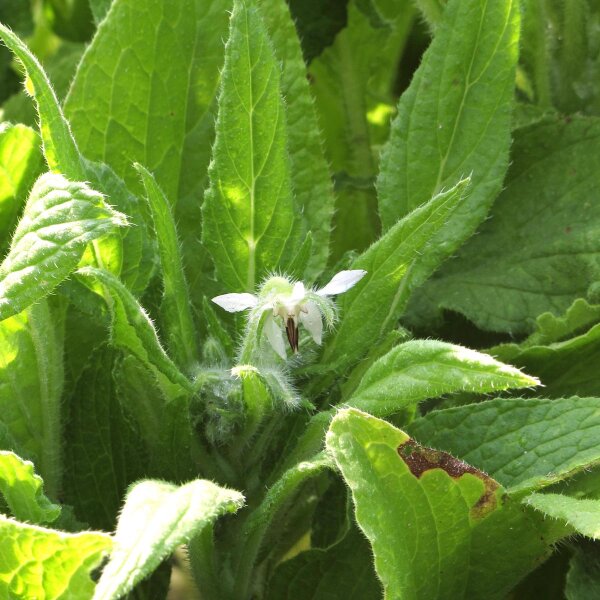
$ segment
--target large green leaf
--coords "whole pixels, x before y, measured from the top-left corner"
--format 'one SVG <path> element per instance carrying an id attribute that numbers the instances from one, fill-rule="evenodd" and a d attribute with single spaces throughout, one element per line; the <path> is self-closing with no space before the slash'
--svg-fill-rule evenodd
<path id="1" fill-rule="evenodd" d="M 385 229 L 391 228 L 395 222 L 462 177 L 472 175 L 472 191 L 470 197 L 453 216 L 451 227 L 461 227 L 464 235 L 455 241 L 455 248 L 470 235 L 484 218 L 500 189 L 508 163 L 511 109 L 519 40 L 519 1 L 465 3 L 460 0 L 449 0 L 434 37 L 408 89 L 401 98 L 389 141 L 383 153 L 378 184 L 380 214 Z"/>
<path id="2" fill-rule="evenodd" d="M 39 147 L 39 137 L 34 131 L 23 125 L 11 125 L 3 122 L 0 126 L 0 249 L 7 248 L 9 240 L 8 236 L 13 230 L 19 213 L 35 180 L 42 170 L 42 159 Z"/>
<path id="3" fill-rule="evenodd" d="M 269 273 L 291 262 L 302 230 L 302 224 L 293 200 L 288 160 L 285 113 L 280 93 L 279 66 L 257 9 L 236 2 L 231 18 L 230 35 L 226 47 L 213 158 L 209 172 L 210 184 L 203 207 L 204 224 L 203 241 L 213 258 L 220 283 L 227 292 L 244 291 L 253 292 L 257 283 Z"/>
<path id="4" fill-rule="evenodd" d="M 199 246 L 201 223 L 200 207 L 204 190 L 214 134 L 215 100 L 222 64 L 231 0 L 184 0 L 167 4 L 162 1 L 115 0 L 106 19 L 101 23 L 94 39 L 84 56 L 65 104 L 65 109 L 83 153 L 90 158 L 108 163 L 135 193 L 141 192 L 140 180 L 132 165 L 137 161 L 153 173 L 169 201 L 174 204 L 174 212 L 183 244 L 188 280 L 195 299 L 206 293 L 206 269 L 207 255 Z M 96 0 L 94 12 L 99 16 L 107 5 Z"/>
<path id="5" fill-rule="evenodd" d="M 41 477 L 35 473 L 33 464 L 18 457 L 14 452 L 0 451 L 0 490 L 14 518 L 36 524 L 53 522 L 59 515 L 61 510 L 59 505 L 53 504 L 44 494 L 42 490 L 43 484 Z"/>
<path id="6" fill-rule="evenodd" d="M 126 218 L 105 203 L 103 196 L 83 183 L 68 182 L 62 175 L 48 173 L 40 177 L 32 190 L 21 219 L 13 236 L 9 252 L 0 266 L 0 320 L 17 314 L 36 301 L 46 296 L 75 270 L 88 243 L 114 231 L 118 227 L 126 225 Z"/>
<path id="7" fill-rule="evenodd" d="M 600 306 L 588 304 L 584 299 L 577 299 L 563 316 L 557 317 L 551 313 L 544 313 L 536 320 L 536 331 L 520 344 L 504 344 L 493 347 L 487 351 L 494 356 L 523 368 L 527 371 L 540 377 L 545 387 L 544 394 L 550 397 L 564 397 L 572 395 L 587 396 L 600 396 L 600 387 L 596 373 L 596 366 L 600 356 Z M 587 331 L 588 325 L 594 325 Z"/>
<path id="8" fill-rule="evenodd" d="M 62 174 L 71 181 L 91 181 L 93 187 L 106 194 L 114 205 L 129 216 L 131 221 L 135 226 L 123 234 L 119 232 L 96 243 L 93 255 L 86 257 L 85 262 L 114 269 L 116 273 L 123 267 L 126 276 L 134 282 L 139 278 L 142 282 L 141 288 L 147 283 L 149 264 L 140 265 L 140 257 L 147 243 L 144 239 L 144 219 L 140 213 L 137 201 L 126 189 L 122 182 L 108 166 L 92 162 L 83 157 L 74 139 L 55 92 L 39 62 L 24 43 L 8 29 L 0 24 L 0 37 L 21 61 L 30 80 L 39 118 L 40 130 L 45 158 L 51 170 Z M 121 255 L 125 245 L 125 259 L 122 266 L 121 259 L 115 261 L 113 257 Z M 134 268 L 142 271 L 138 278 L 134 277 L 131 272 Z"/>
<path id="9" fill-rule="evenodd" d="M 352 491 L 358 524 L 370 540 L 375 557 L 375 566 L 388 599 L 501 598 L 529 571 L 550 553 L 552 542 L 569 533 L 570 529 L 544 520 L 509 497 L 498 483 L 480 471 L 447 454 L 419 446 L 403 432 L 382 421 L 354 409 L 339 411 L 332 422 L 327 437 L 327 446 Z"/>
<path id="10" fill-rule="evenodd" d="M 387 131 L 388 117 L 392 110 L 393 73 L 397 71 L 398 63 L 415 15 L 412 2 L 405 0 L 392 2 L 351 0 L 347 5 L 347 25 L 338 32 L 333 43 L 311 62 L 309 72 L 325 142 L 326 154 L 334 174 L 336 197 L 336 211 L 332 236 L 332 256 L 336 261 L 348 250 L 364 250 L 376 237 L 380 228 L 377 212 L 375 186 L 378 154 L 375 144 L 379 141 L 372 128 L 380 111 L 384 138 Z M 313 8 L 313 19 L 323 9 Z"/>
<path id="11" fill-rule="evenodd" d="M 92 570 L 98 567 L 104 555 L 112 546 L 111 538 L 106 534 L 98 532 L 90 532 L 70 534 L 21 523 L 0 515 L 0 535 L 2 539 L 2 559 L 0 563 L 0 596 L 4 598 L 43 598 L 47 600 L 88 599 L 92 597 L 95 585 L 90 575 Z"/>
<path id="12" fill-rule="evenodd" d="M 286 2 L 279 0 L 260 0 L 261 15 L 269 32 L 276 58 L 282 64 L 281 81 L 281 92 L 285 101 L 285 107 L 292 188 L 297 202 L 302 209 L 312 236 L 312 249 L 307 268 L 308 279 L 314 277 L 325 267 L 329 253 L 329 245 L 334 204 L 333 188 L 321 143 L 315 110 L 306 74 L 306 69 L 297 33 Z"/>
<path id="13" fill-rule="evenodd" d="M 566 478 L 600 461 L 600 448 L 597 443 L 600 432 L 600 398 L 572 398 L 551 400 L 534 398 L 528 399 L 498 399 L 472 405 L 433 412 L 413 422 L 408 429 L 415 438 L 428 445 L 447 451 L 485 471 L 511 490 L 535 488 Z"/>
<path id="14" fill-rule="evenodd" d="M 11 442 L 8 448 L 23 457 L 32 460 L 45 482 L 46 490 L 55 499 L 60 488 L 62 468 L 61 453 L 61 425 L 60 408 L 63 383 L 62 346 L 60 331 L 60 320 L 57 314 L 51 312 L 47 302 L 43 300 L 38 302 L 22 313 L 0 322 L 0 421 L 7 426 Z"/>
<path id="15" fill-rule="evenodd" d="M 326 549 L 312 549 L 280 564 L 275 571 L 269 583 L 267 600 L 293 599 L 298 600 L 324 600 L 342 597 L 346 600 L 381 600 L 381 586 L 375 575 L 370 548 L 364 536 L 353 527 L 342 541 Z"/>
<path id="16" fill-rule="evenodd" d="M 515 132 L 512 161 L 506 186 L 493 209 L 493 217 L 483 225 L 480 231 L 440 273 L 431 280 L 415 300 L 462 313 L 482 328 L 516 333 L 531 332 L 536 317 L 546 311 L 561 314 L 577 297 L 585 297 L 600 268 L 600 245 L 598 231 L 600 205 L 591 199 L 600 185 L 600 119 L 577 117 L 567 119 L 557 118 L 545 120 Z"/>
<path id="17" fill-rule="evenodd" d="M 343 295 L 340 300 L 341 320 L 333 338 L 327 345 L 324 360 L 341 365 L 351 364 L 368 350 L 387 331 L 394 328 L 413 290 L 424 282 L 446 257 L 453 246 L 456 230 L 446 231 L 446 226 L 451 215 L 465 202 L 469 182 L 466 178 L 451 189 L 436 196 L 423 206 L 416 209 L 397 224 L 352 263 L 352 269 L 363 269 L 368 272 L 357 285 Z M 437 236 L 439 241 L 434 244 L 430 241 Z"/>
<path id="18" fill-rule="evenodd" d="M 206 131 L 218 79 L 218 69 L 222 60 L 222 38 L 226 29 L 228 1 L 220 0 L 207 3 L 200 0 L 184 0 L 166 5 L 160 0 L 151 0 L 141 3 L 134 0 L 114 0 L 108 17 L 101 24 L 79 67 L 65 104 L 65 110 L 83 152 L 88 158 L 108 163 L 133 191 L 141 190 L 139 179 L 132 165 L 136 160 L 155 174 L 158 182 L 171 202 L 175 203 L 200 185 L 207 159 L 195 160 L 208 149 L 194 148 L 195 144 L 210 144 Z M 182 67 L 173 69 L 174 62 Z"/>
<path id="19" fill-rule="evenodd" d="M 221 515 L 234 512 L 243 504 L 244 498 L 239 492 L 219 487 L 210 481 L 196 480 L 179 487 L 160 481 L 148 480 L 135 484 L 128 492 L 114 538 L 114 549 L 98 583 L 93 600 L 116 600 L 132 589 L 136 583 L 148 575 L 180 545 L 186 542 Z"/>
<path id="20" fill-rule="evenodd" d="M 496 361 L 489 356 L 463 347 L 432 340 L 413 340 L 399 345 L 373 364 L 365 374 L 356 390 L 344 404 L 366 411 L 376 416 L 385 416 L 415 404 L 422 399 L 437 397 L 458 390 L 479 393 L 487 393 L 506 389 L 536 386 L 540 382 L 514 368 Z"/>
<path id="21" fill-rule="evenodd" d="M 495 390 L 526 387 L 538 385 L 538 381 L 514 368 L 496 361 L 486 355 L 458 346 L 431 340 L 413 340 L 397 346 L 373 363 L 365 372 L 355 390 L 348 397 L 342 396 L 341 404 L 368 411 L 375 416 L 385 417 L 406 409 L 415 408 L 419 402 L 455 392 L 488 393 Z M 315 414 L 306 424 L 298 439 L 295 447 L 284 463 L 288 466 L 314 456 L 322 447 L 324 436 L 331 419 L 337 411 L 333 409 Z"/>
<path id="22" fill-rule="evenodd" d="M 116 395 L 113 377 L 115 353 L 111 347 L 103 346 L 91 354 L 75 385 L 69 402 L 70 408 L 65 428 L 64 443 L 65 466 L 64 475 L 64 501 L 72 505 L 78 517 L 93 527 L 109 531 L 114 530 L 117 516 L 128 484 L 147 473 L 148 459 L 144 460 L 145 447 L 131 429 L 130 420 L 126 419 Z"/>

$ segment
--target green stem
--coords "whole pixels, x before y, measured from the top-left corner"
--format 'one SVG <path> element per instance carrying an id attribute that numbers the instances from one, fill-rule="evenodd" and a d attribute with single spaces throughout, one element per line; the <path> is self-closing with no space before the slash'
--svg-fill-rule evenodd
<path id="1" fill-rule="evenodd" d="M 209 524 L 203 528 L 201 532 L 193 538 L 188 544 L 188 548 L 191 570 L 202 600 L 219 600 L 223 598 L 223 590 L 217 575 L 215 555 L 215 550 L 213 530 L 213 525 Z"/>
<path id="2" fill-rule="evenodd" d="M 547 38 L 547 17 L 544 5 L 543 0 L 539 0 L 536 2 L 530 2 L 528 6 L 529 12 L 526 23 L 524 23 L 524 30 L 529 40 L 528 44 L 532 49 L 531 66 L 536 95 L 536 99 L 539 106 L 546 108 L 550 107 L 552 103 L 552 97 L 550 81 L 549 64 L 550 59 Z"/>
<path id="3" fill-rule="evenodd" d="M 245 600 L 251 596 L 252 577 L 253 571 L 262 542 L 277 512 L 289 501 L 293 498 L 300 485 L 326 468 L 331 467 L 331 462 L 326 456 L 322 455 L 309 462 L 304 462 L 296 465 L 287 471 L 267 492 L 262 502 L 247 518 L 242 527 L 240 538 L 242 542 L 234 560 L 235 576 L 234 599 Z"/>
<path id="4" fill-rule="evenodd" d="M 61 418 L 60 409 L 63 381 L 62 346 L 58 347 L 55 328 L 50 309 L 46 301 L 42 300 L 34 304 L 27 309 L 29 329 L 34 347 L 38 369 L 39 393 L 41 415 L 42 437 L 42 449 L 39 466 L 46 490 L 49 496 L 56 499 L 60 490 L 62 477 L 61 432 Z"/>

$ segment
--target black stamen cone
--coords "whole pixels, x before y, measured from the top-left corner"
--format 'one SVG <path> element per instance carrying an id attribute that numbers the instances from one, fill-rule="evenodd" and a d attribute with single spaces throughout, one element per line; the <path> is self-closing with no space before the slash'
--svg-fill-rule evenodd
<path id="1" fill-rule="evenodd" d="M 299 337 L 299 333 L 298 326 L 294 323 L 294 319 L 290 316 L 287 321 L 286 327 L 286 331 L 289 343 L 293 352 L 295 353 L 298 351 Z"/>

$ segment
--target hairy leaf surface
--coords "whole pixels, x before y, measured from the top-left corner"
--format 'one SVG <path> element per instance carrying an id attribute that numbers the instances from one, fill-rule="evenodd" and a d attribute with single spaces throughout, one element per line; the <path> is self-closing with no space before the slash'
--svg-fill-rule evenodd
<path id="1" fill-rule="evenodd" d="M 598 231 L 600 204 L 593 199 L 600 184 L 600 119 L 575 116 L 568 119 L 549 119 L 515 132 L 512 163 L 505 188 L 494 207 L 493 216 L 460 252 L 458 258 L 449 262 L 423 289 L 424 300 L 435 306 L 458 311 L 484 329 L 517 333 L 528 333 L 532 331 L 536 317 L 544 312 L 563 313 L 576 298 L 586 296 L 591 285 L 597 280 L 600 269 L 600 245 Z M 414 301 L 422 301 L 419 293 Z"/>
<path id="2" fill-rule="evenodd" d="M 458 390 L 479 393 L 486 393 L 506 389 L 536 386 L 540 382 L 514 368 L 496 361 L 489 356 L 463 347 L 432 340 L 415 340 L 399 345 L 373 364 L 365 374 L 355 392 L 344 404 L 366 411 L 376 416 L 382 417 L 409 406 L 423 399 L 436 397 Z"/>
<path id="3" fill-rule="evenodd" d="M 451 189 L 436 196 L 423 206 L 416 209 L 397 224 L 352 263 L 352 269 L 363 269 L 368 273 L 357 285 L 343 295 L 339 302 L 342 318 L 334 337 L 327 346 L 325 360 L 339 364 L 350 364 L 366 353 L 367 349 L 389 330 L 393 328 L 404 309 L 412 291 L 424 282 L 446 257 L 451 249 L 456 231 L 444 231 L 450 215 L 465 201 L 469 183 L 469 179 L 461 181 Z M 445 234 L 444 240 L 432 245 L 431 240 L 441 233 Z"/>
<path id="4" fill-rule="evenodd" d="M 306 270 L 309 280 L 325 268 L 329 254 L 329 245 L 334 204 L 333 187 L 320 138 L 316 112 L 306 76 L 306 69 L 296 29 L 287 4 L 278 0 L 260 0 L 261 15 L 271 38 L 276 59 L 282 64 L 281 92 L 285 102 L 285 111 L 287 127 L 291 180 L 295 198 L 303 213 L 312 236 L 313 249 Z"/>
<path id="5" fill-rule="evenodd" d="M 327 448 L 334 458 L 353 494 L 358 524 L 370 540 L 375 557 L 375 566 L 384 588 L 386 598 L 502 598 L 515 583 L 549 553 L 552 541 L 568 533 L 569 529 L 553 526 L 536 517 L 531 509 L 524 512 L 520 504 L 508 497 L 498 483 L 480 471 L 448 455 L 418 445 L 403 432 L 386 423 L 354 409 L 339 411 L 332 422 L 327 437 Z M 428 566 L 428 576 L 423 578 L 420 568 Z M 489 553 L 490 544 L 496 550 Z"/>
<path id="6" fill-rule="evenodd" d="M 126 225 L 126 218 L 106 204 L 102 195 L 94 191 L 84 183 L 74 183 L 57 174 L 46 174 L 38 179 L 30 195 L 23 215 L 13 236 L 9 252 L 0 266 L 0 320 L 17 314 L 36 301 L 46 296 L 76 268 L 88 243 L 114 231 L 118 227 Z"/>
<path id="7" fill-rule="evenodd" d="M 573 498 L 562 494 L 544 493 L 533 493 L 526 497 L 524 501 L 527 505 L 532 507 L 548 516 L 565 522 L 576 531 L 587 537 L 594 539 L 600 539 L 600 501 L 593 499 L 583 499 Z"/>
<path id="8" fill-rule="evenodd" d="M 264 26 L 256 9 L 237 3 L 231 18 L 230 38 L 227 42 L 212 163 L 209 172 L 210 184 L 203 207 L 204 224 L 203 241 L 211 253 L 220 283 L 227 291 L 254 292 L 257 284 L 268 273 L 285 266 L 293 258 L 302 226 L 294 205 L 289 170 L 285 115 L 280 90 L 278 65 Z"/>
<path id="9" fill-rule="evenodd" d="M 389 229 L 398 220 L 462 177 L 472 176 L 472 188 L 470 196 L 452 218 L 454 226 L 463 229 L 463 236 L 456 240 L 455 248 L 471 234 L 484 217 L 500 189 L 508 163 L 511 109 L 519 40 L 519 5 L 517 1 L 464 3 L 460 0 L 450 0 L 436 29 L 435 36 L 407 90 L 401 98 L 388 143 L 383 153 L 378 184 L 380 214 L 385 229 Z"/>
<path id="10" fill-rule="evenodd" d="M 558 481 L 600 461 L 600 449 L 597 443 L 600 427 L 600 399 L 574 397 L 552 400 L 536 398 L 526 399 L 498 399 L 462 407 L 433 412 L 411 424 L 408 429 L 416 439 L 433 447 L 447 451 L 487 472 L 510 490 L 535 488 Z"/>
<path id="11" fill-rule="evenodd" d="M 98 583 L 93 600 L 114 600 L 121 597 L 131 590 L 137 582 L 147 576 L 180 545 L 188 541 L 219 516 L 238 510 L 244 501 L 243 496 L 237 492 L 219 487 L 210 481 L 196 480 L 179 487 L 165 482 L 148 480 L 135 484 L 128 492 L 114 538 L 114 549 Z"/>

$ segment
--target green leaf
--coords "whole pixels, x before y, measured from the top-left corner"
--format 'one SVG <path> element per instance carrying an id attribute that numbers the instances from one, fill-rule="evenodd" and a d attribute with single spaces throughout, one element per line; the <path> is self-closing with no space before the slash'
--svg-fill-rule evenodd
<path id="1" fill-rule="evenodd" d="M 284 108 L 280 94 L 279 67 L 265 29 L 255 8 L 236 3 L 231 18 L 230 35 L 226 48 L 213 157 L 209 172 L 210 184 L 203 207 L 204 226 L 202 238 L 214 261 L 219 282 L 227 292 L 246 291 L 253 293 L 258 282 L 267 274 L 290 263 L 297 249 L 302 226 L 293 201 L 286 144 L 287 140 Z"/>
<path id="2" fill-rule="evenodd" d="M 58 172 L 75 181 L 86 181 L 86 175 L 79 150 L 74 140 L 55 93 L 41 65 L 22 40 L 6 27 L 0 23 L 0 38 L 22 63 L 29 78 L 32 90 L 37 106 L 40 124 L 40 131 L 46 160 L 50 169 L 54 172 Z"/>
<path id="3" fill-rule="evenodd" d="M 102 267 L 118 275 L 132 293 L 141 295 L 146 288 L 153 274 L 158 261 L 156 249 L 149 225 L 143 213 L 140 200 L 129 191 L 124 182 L 108 165 L 84 160 L 87 176 L 93 187 L 102 191 L 119 211 L 127 215 L 131 226 L 120 230 L 120 241 L 112 236 L 106 240 L 102 240 L 104 245 L 100 247 Z M 119 269 L 109 269 L 110 252 L 122 255 L 122 261 L 119 265 Z M 85 264 L 96 266 L 96 261 L 88 260 Z"/>
<path id="4" fill-rule="evenodd" d="M 0 126 L 0 248 L 8 247 L 9 235 L 13 231 L 19 213 L 35 180 L 42 173 L 42 157 L 39 148 L 39 137 L 33 130 L 23 125 L 12 125 L 3 122 Z"/>
<path id="5" fill-rule="evenodd" d="M 600 594 L 600 558 L 597 543 L 589 542 L 582 547 L 577 549 L 571 560 L 564 593 L 567 600 L 585 600 L 596 597 Z"/>
<path id="6" fill-rule="evenodd" d="M 532 493 L 524 499 L 524 503 L 552 518 L 564 521 L 577 532 L 592 539 L 600 539 L 600 501 L 591 499 L 583 499 L 573 498 L 562 494 L 544 493 Z"/>
<path id="7" fill-rule="evenodd" d="M 48 523 L 57 519 L 61 511 L 60 506 L 52 503 L 42 492 L 43 480 L 35 473 L 33 463 L 22 459 L 12 452 L 0 451 L 0 489 L 13 516 L 20 520 L 36 524 Z"/>
<path id="8" fill-rule="evenodd" d="M 597 442 L 600 431 L 600 399 L 575 397 L 552 400 L 535 398 L 527 399 L 498 399 L 472 405 L 433 412 L 409 425 L 411 435 L 430 446 L 444 450 L 484 470 L 512 491 L 523 490 L 545 486 L 570 476 L 600 461 L 600 449 Z"/>
<path id="9" fill-rule="evenodd" d="M 165 323 L 169 348 L 178 364 L 188 372 L 199 362 L 196 344 L 196 332 L 193 322 L 188 288 L 183 269 L 176 227 L 168 201 L 152 175 L 141 164 L 134 165 L 142 177 L 150 207 L 157 238 L 163 278 L 163 301 L 161 310 Z"/>
<path id="10" fill-rule="evenodd" d="M 356 509 L 357 522 L 370 541 L 374 552 L 376 570 L 383 583 L 386 598 L 448 598 L 503 598 L 519 579 L 550 553 L 550 544 L 571 530 L 545 521 L 509 497 L 498 483 L 480 471 L 448 455 L 418 445 L 403 432 L 382 421 L 354 409 L 339 411 L 331 424 L 325 443 L 351 489 Z"/>
<path id="11" fill-rule="evenodd" d="M 540 377 L 545 385 L 545 395 L 552 397 L 563 397 L 575 394 L 581 396 L 600 396 L 600 388 L 595 370 L 600 351 L 600 306 L 588 304 L 586 300 L 579 298 L 569 308 L 565 314 L 557 317 L 551 313 L 544 313 L 536 319 L 536 330 L 526 340 L 519 344 L 503 344 L 490 348 L 488 352 L 504 361 L 513 363 Z"/>
<path id="12" fill-rule="evenodd" d="M 206 287 L 209 256 L 199 245 L 202 218 L 200 208 L 207 181 L 207 168 L 210 160 L 216 110 L 215 96 L 219 83 L 231 0 L 184 0 L 167 5 L 161 0 L 121 0 L 115 1 L 84 56 L 65 104 L 65 111 L 86 157 L 109 164 L 135 194 L 142 191 L 140 180 L 132 165 L 137 160 L 155 175 L 158 184 L 172 203 L 182 245 L 192 300 L 208 293 Z"/>
<path id="13" fill-rule="evenodd" d="M 342 597 L 347 600 L 380 600 L 382 596 L 380 583 L 375 576 L 370 548 L 361 533 L 353 527 L 342 541 L 324 550 L 314 549 L 301 553 L 297 556 L 280 564 L 269 582 L 267 600 L 280 600 L 284 598 L 293 598 L 297 600 L 323 600 Z"/>
<path id="14" fill-rule="evenodd" d="M 600 267 L 600 245 L 597 227 L 600 215 L 600 206 L 588 199 L 600 185 L 600 120 L 575 116 L 568 119 L 550 119 L 516 131 L 511 166 L 505 188 L 495 204 L 492 218 L 483 225 L 479 233 L 462 248 L 457 259 L 451 261 L 423 290 L 424 300 L 439 307 L 460 312 L 482 329 L 515 333 L 527 333 L 532 331 L 536 317 L 545 312 L 560 314 L 578 297 L 585 297 L 591 284 L 596 281 Z M 414 300 L 422 301 L 419 294 Z"/>
<path id="15" fill-rule="evenodd" d="M 13 29 L 21 34 L 28 35 L 32 32 L 34 25 L 31 8 L 27 3 L 23 3 L 19 0 L 5 0 L 0 8 L 0 22 L 5 23 Z"/>
<path id="16" fill-rule="evenodd" d="M 89 0 L 90 7 L 94 18 L 94 22 L 99 25 L 106 15 L 111 6 L 112 0 Z"/>
<path id="17" fill-rule="evenodd" d="M 325 268 L 329 254 L 329 245 L 334 203 L 333 188 L 321 142 L 315 109 L 306 74 L 306 69 L 296 29 L 287 4 L 279 0 L 260 0 L 261 15 L 270 35 L 276 59 L 282 64 L 281 81 L 281 92 L 285 101 L 285 106 L 290 164 L 291 181 L 296 201 L 301 208 L 311 234 L 313 245 L 306 271 L 307 278 L 311 279 L 315 277 Z"/>
<path id="18" fill-rule="evenodd" d="M 242 542 L 236 550 L 236 556 L 234 557 L 235 573 L 234 597 L 244 598 L 249 596 L 253 570 L 260 550 L 266 535 L 279 513 L 295 498 L 300 486 L 323 471 L 332 467 L 331 460 L 322 453 L 311 460 L 296 464 L 285 472 L 266 492 L 259 506 L 255 508 L 244 523 L 241 535 Z"/>
<path id="19" fill-rule="evenodd" d="M 43 598 L 48 600 L 92 598 L 95 585 L 89 573 L 99 565 L 103 556 L 112 546 L 111 538 L 106 534 L 98 532 L 90 532 L 71 534 L 17 522 L 0 515 L 0 535 L 2 539 L 2 560 L 0 564 L 0 596 L 7 598 Z"/>
<path id="20" fill-rule="evenodd" d="M 594 325 L 600 321 L 600 305 L 590 305 L 584 298 L 577 298 L 563 315 L 557 316 L 549 312 L 541 314 L 536 320 L 536 329 L 522 344 L 523 348 L 541 345 L 545 345 L 568 339 L 583 331 L 591 325 Z"/>
<path id="21" fill-rule="evenodd" d="M 401 98 L 388 143 L 383 153 L 378 183 L 379 207 L 384 229 L 389 229 L 401 218 L 462 177 L 472 175 L 472 188 L 470 197 L 451 218 L 450 229 L 460 228 L 463 234 L 454 241 L 454 249 L 471 234 L 484 218 L 501 187 L 508 163 L 511 109 L 519 40 L 519 7 L 517 1 L 464 3 L 460 0 L 449 0 L 431 46 L 426 52 L 409 88 Z"/>
<path id="22" fill-rule="evenodd" d="M 139 176 L 132 166 L 136 161 L 146 166 L 156 177 L 157 181 L 171 202 L 176 202 L 200 185 L 207 158 L 196 163 L 200 150 L 193 145 L 210 143 L 208 120 L 212 119 L 211 109 L 218 80 L 218 70 L 222 62 L 222 39 L 226 30 L 228 1 L 220 0 L 208 3 L 198 0 L 184 0 L 167 8 L 161 0 L 152 0 L 142 3 L 132 0 L 119 0 L 114 2 L 108 15 L 99 28 L 80 65 L 65 103 L 65 112 L 86 157 L 109 164 L 134 192 L 141 191 Z M 184 68 L 173 69 L 174 61 Z"/>
<path id="23" fill-rule="evenodd" d="M 94 527 L 108 531 L 114 530 L 119 509 L 129 483 L 139 478 L 145 473 L 148 463 L 144 445 L 132 430 L 130 422 L 126 419 L 117 397 L 113 377 L 115 358 L 114 350 L 103 345 L 91 354 L 75 385 L 69 401 L 70 408 L 64 436 L 65 472 L 64 498 L 66 502 L 72 505 L 78 517 Z"/>
<path id="24" fill-rule="evenodd" d="M 580 396 L 593 395 L 600 395 L 600 386 L 596 373 L 596 369 L 600 355 L 600 324 L 596 324 L 588 331 L 580 335 L 567 340 L 546 345 L 525 345 L 507 344 L 492 348 L 487 352 L 503 360 L 514 364 L 539 377 L 545 387 L 544 393 L 549 397 L 559 398 L 575 394 Z"/>
<path id="25" fill-rule="evenodd" d="M 58 48 L 55 53 L 44 59 L 43 66 L 48 75 L 60 103 L 65 99 L 74 77 L 79 64 L 86 48 L 86 44 L 69 42 L 65 40 L 61 40 L 61 44 Z"/>
<path id="26" fill-rule="evenodd" d="M 134 585 L 148 575 L 180 545 L 188 541 L 220 516 L 237 510 L 244 504 L 243 496 L 237 492 L 219 487 L 210 481 L 196 480 L 179 487 L 160 481 L 148 480 L 135 484 L 128 492 L 114 538 L 115 545 L 108 563 L 104 569 L 94 595 L 94 600 L 116 600 L 132 589 Z"/>
<path id="27" fill-rule="evenodd" d="M 94 191 L 84 183 L 74 183 L 57 174 L 45 174 L 39 178 L 32 190 L 23 214 L 12 239 L 9 253 L 0 266 L 0 320 L 15 315 L 36 301 L 46 296 L 76 268 L 88 243 L 112 232 L 117 227 L 126 225 L 126 218 L 106 204 L 102 195 Z"/>
<path id="28" fill-rule="evenodd" d="M 186 396 L 191 389 L 190 383 L 168 356 L 162 346 L 152 322 L 147 314 L 134 297 L 116 277 L 106 271 L 90 267 L 83 267 L 76 274 L 95 280 L 106 287 L 112 301 L 109 305 L 113 319 L 111 334 L 111 340 L 114 345 L 137 358 L 142 364 L 152 372 L 160 388 L 168 399 L 174 399 Z"/>
<path id="29" fill-rule="evenodd" d="M 151 367 L 132 355 L 125 355 L 115 366 L 113 373 L 116 393 L 126 421 L 135 427 L 136 433 L 142 441 L 138 449 L 145 457 L 143 474 L 148 473 L 158 477 L 170 478 L 179 481 L 189 480 L 199 469 L 204 473 L 205 465 L 194 454 L 196 447 L 196 440 L 193 435 L 189 404 L 189 395 L 184 394 L 179 387 L 161 385 Z"/>
<path id="30" fill-rule="evenodd" d="M 432 340 L 413 340 L 399 345 L 373 364 L 364 376 L 355 392 L 344 404 L 382 417 L 412 405 L 423 399 L 436 397 L 459 390 L 483 394 L 501 390 L 539 385 L 539 381 L 510 366 L 501 363 L 484 354 L 463 347 Z"/>
<path id="31" fill-rule="evenodd" d="M 8 448 L 25 458 L 32 460 L 45 483 L 47 493 L 55 499 L 61 486 L 62 463 L 61 458 L 61 423 L 60 410 L 63 385 L 62 344 L 59 319 L 56 313 L 51 312 L 47 302 L 42 300 L 15 316 L 0 322 L 0 421 L 7 426 L 9 437 L 14 441 Z"/>
<path id="32" fill-rule="evenodd" d="M 140 255 L 148 249 L 148 243 L 144 241 L 144 222 L 137 201 L 126 189 L 122 182 L 107 165 L 91 162 L 82 156 L 76 143 L 58 100 L 46 74 L 37 60 L 22 41 L 7 29 L 0 25 L 0 36 L 23 64 L 32 82 L 40 123 L 40 129 L 45 158 L 52 171 L 61 173 L 72 181 L 91 181 L 93 186 L 108 195 L 111 201 L 123 212 L 130 216 L 133 226 L 123 236 L 119 233 L 97 243 L 93 256 L 88 256 L 84 262 L 114 269 L 117 274 L 121 268 L 121 259 L 113 260 L 123 252 L 121 246 L 124 242 L 125 250 L 124 273 L 127 283 L 133 286 L 140 279 L 143 287 L 147 282 L 152 261 L 145 261 L 146 264 L 140 265 Z M 134 269 L 139 272 L 137 278 L 130 273 Z"/>
<path id="33" fill-rule="evenodd" d="M 374 241 L 380 231 L 374 182 L 377 172 L 378 149 L 373 147 L 377 140 L 373 129 L 374 115 L 383 107 L 383 115 L 389 115 L 392 102 L 393 82 L 390 74 L 395 72 L 415 14 L 411 1 L 405 0 L 394 2 L 364 2 L 360 0 L 350 0 L 347 7 L 347 24 L 337 35 L 333 44 L 312 61 L 309 68 L 311 87 L 315 97 L 326 146 L 326 154 L 334 174 L 336 198 L 336 211 L 332 236 L 332 258 L 335 263 L 348 250 L 362 251 Z M 384 116 L 383 120 L 384 138 L 388 119 Z"/>
<path id="34" fill-rule="evenodd" d="M 313 59 L 321 54 L 324 48 L 332 44 L 337 33 L 346 25 L 347 17 L 346 1 L 338 2 L 324 3 L 319 0 L 290 0 L 288 4 L 300 38 L 305 62 L 309 65 Z"/>
<path id="35" fill-rule="evenodd" d="M 459 182 L 455 187 L 434 197 L 425 205 L 416 209 L 396 225 L 352 263 L 351 269 L 364 269 L 368 273 L 357 285 L 343 295 L 340 300 L 341 321 L 332 340 L 327 344 L 324 361 L 347 365 L 357 360 L 370 347 L 390 329 L 394 328 L 413 290 L 424 282 L 452 250 L 455 231 L 445 231 L 449 218 L 465 200 L 469 182 L 468 178 Z M 445 233 L 444 240 L 432 245 L 431 239 Z"/>

